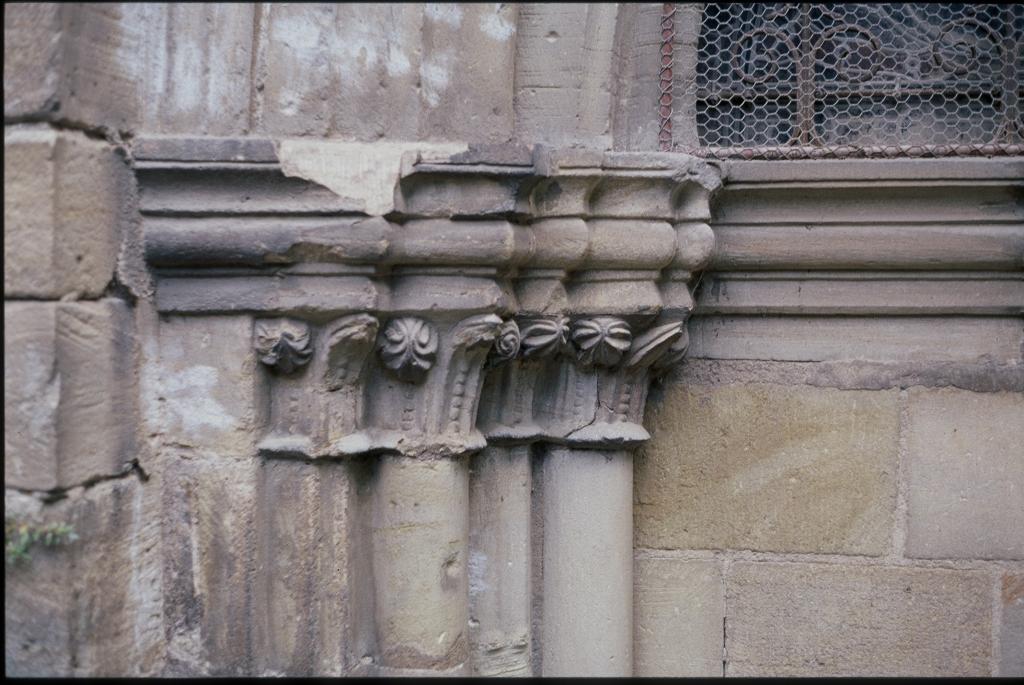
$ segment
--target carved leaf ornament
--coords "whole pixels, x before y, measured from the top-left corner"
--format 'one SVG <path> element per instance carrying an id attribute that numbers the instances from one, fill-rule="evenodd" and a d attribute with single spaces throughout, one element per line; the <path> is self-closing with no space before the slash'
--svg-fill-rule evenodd
<path id="1" fill-rule="evenodd" d="M 624 353 L 631 347 L 632 335 L 627 322 L 617 318 L 605 316 L 578 320 L 572 330 L 571 339 L 576 351 L 577 362 L 584 368 L 596 367 L 612 367 L 620 361 Z"/>
<path id="2" fill-rule="evenodd" d="M 486 314 L 469 318 L 459 323 L 453 334 L 453 343 L 456 347 L 468 349 L 492 345 L 499 333 L 499 329 L 502 324 L 501 318 L 493 314 Z"/>
<path id="3" fill-rule="evenodd" d="M 556 318 L 541 318 L 525 320 L 520 328 L 521 335 L 520 346 L 522 357 L 526 359 L 530 359 L 550 357 L 568 346 L 569 329 L 568 320 L 564 317 Z"/>
<path id="4" fill-rule="evenodd" d="M 438 335 L 434 326 L 427 321 L 416 317 L 403 317 L 390 320 L 384 329 L 378 343 L 378 353 L 384 367 L 398 379 L 407 382 L 420 382 L 435 362 L 438 348 Z"/>
<path id="5" fill-rule="evenodd" d="M 259 356 L 260 362 L 281 374 L 288 375 L 309 363 L 312 353 L 309 325 L 302 322 L 285 320 L 276 321 L 257 321 L 255 328 L 255 348 Z"/>
<path id="6" fill-rule="evenodd" d="M 521 348 L 521 333 L 518 325 L 514 320 L 510 319 L 501 325 L 498 331 L 490 361 L 491 365 L 496 365 L 510 361 L 517 356 Z"/>
<path id="7" fill-rule="evenodd" d="M 626 365 L 632 368 L 638 368 L 649 367 L 659 361 L 671 348 L 684 332 L 683 323 L 675 322 L 654 327 L 637 337 L 632 346 Z"/>
<path id="8" fill-rule="evenodd" d="M 327 381 L 329 390 L 337 390 L 347 382 L 351 382 L 357 377 L 366 355 L 370 350 L 378 331 L 378 322 L 376 318 L 367 314 L 358 314 L 345 317 L 338 321 L 327 339 L 328 359 Z"/>

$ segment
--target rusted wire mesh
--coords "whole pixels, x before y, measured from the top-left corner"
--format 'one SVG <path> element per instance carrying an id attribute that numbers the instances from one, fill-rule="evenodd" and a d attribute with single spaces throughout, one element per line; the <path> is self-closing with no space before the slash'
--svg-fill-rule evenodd
<path id="1" fill-rule="evenodd" d="M 672 151 L 672 122 L 673 118 L 672 101 L 675 33 L 674 22 L 677 7 L 675 3 L 662 3 L 659 85 L 659 149 L 663 151 Z"/>
<path id="2" fill-rule="evenodd" d="M 675 134 L 674 149 L 717 158 L 883 157 L 1024 154 L 1024 5 L 922 4 L 827 4 L 710 3 L 690 6 L 692 19 L 676 18 L 674 110 L 696 117 L 696 135 L 685 141 Z M 690 54 L 690 65 L 680 62 Z"/>

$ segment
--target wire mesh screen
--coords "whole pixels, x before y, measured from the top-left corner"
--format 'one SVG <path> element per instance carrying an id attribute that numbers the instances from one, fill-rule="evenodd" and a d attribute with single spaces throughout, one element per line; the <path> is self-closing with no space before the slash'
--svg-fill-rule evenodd
<path id="1" fill-rule="evenodd" d="M 1019 5 L 921 4 L 778 4 L 710 3 L 679 6 L 691 9 L 689 21 L 674 5 L 665 5 L 675 50 L 675 105 L 696 118 L 696 139 L 674 142 L 675 149 L 718 158 L 875 157 L 1022 154 L 1024 145 L 1024 9 Z M 696 65 L 680 63 L 688 54 Z"/>

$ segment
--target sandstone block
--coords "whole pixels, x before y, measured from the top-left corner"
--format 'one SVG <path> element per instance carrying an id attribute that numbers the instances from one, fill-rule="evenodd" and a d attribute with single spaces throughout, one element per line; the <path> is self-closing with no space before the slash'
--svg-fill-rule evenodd
<path id="1" fill-rule="evenodd" d="M 635 563 L 635 638 L 634 675 L 641 677 L 705 677 L 722 675 L 723 650 L 721 632 L 722 622 L 725 615 L 724 588 L 719 562 L 670 559 L 642 559 Z"/>
<path id="2" fill-rule="evenodd" d="M 4 5 L 4 118 L 23 116 L 49 111 L 58 104 L 56 97 L 59 78 L 60 46 L 60 5 L 56 3 L 10 3 Z"/>
<path id="3" fill-rule="evenodd" d="M 269 533 L 257 525 L 258 462 L 227 459 L 190 459 L 170 455 L 163 478 L 161 530 L 163 538 L 164 626 L 166 633 L 167 662 L 163 675 L 184 676 L 213 675 L 244 675 L 253 673 L 257 660 L 272 659 L 262 638 L 267 635 L 267 572 L 257 572 L 256 556 L 261 536 Z"/>
<path id="4" fill-rule="evenodd" d="M 944 676 L 989 675 L 992 637 L 992 608 L 990 574 L 978 571 L 796 563 L 734 562 L 726 578 L 726 674 L 740 676 Z"/>
<path id="5" fill-rule="evenodd" d="M 5 7 L 4 91 L 5 117 L 40 117 L 69 120 L 89 126 L 106 126 L 123 129 L 134 122 L 138 100 L 135 90 L 140 79 L 138 68 L 140 54 L 152 46 L 138 40 L 137 29 L 124 21 L 124 6 L 113 3 L 74 4 L 43 3 L 16 3 Z"/>
<path id="6" fill-rule="evenodd" d="M 767 551 L 835 553 L 881 555 L 887 548 L 895 497 L 897 433 L 897 393 L 893 391 L 854 391 L 763 384 L 685 387 L 671 384 L 648 405 L 648 422 L 653 439 L 639 452 L 636 463 L 636 543 L 638 547 L 696 549 L 747 549 Z"/>
<path id="7" fill-rule="evenodd" d="M 130 74 L 132 82 L 131 102 L 137 113 L 138 129 L 154 133 L 176 133 L 192 135 L 241 135 L 250 131 L 250 108 L 255 16 L 259 7 L 252 3 L 198 3 L 125 3 L 119 7 L 111 30 L 119 37 L 125 56 L 112 61 L 113 66 Z"/>
<path id="8" fill-rule="evenodd" d="M 158 426 L 167 442 L 208 451 L 212 454 L 251 457 L 255 452 L 255 442 L 260 436 L 256 429 L 262 411 L 269 411 L 269 390 L 263 382 L 265 374 L 258 373 L 256 353 L 253 349 L 252 320 L 246 316 L 218 317 L 169 317 L 160 323 L 160 376 L 157 401 L 147 403 L 148 411 L 157 415 L 148 417 L 152 425 Z"/>
<path id="9" fill-rule="evenodd" d="M 148 485 L 132 477 L 69 491 L 67 498 L 48 505 L 33 497 L 8 490 L 5 496 L 5 516 L 36 524 L 61 522 L 70 525 L 79 539 L 54 546 L 36 545 L 29 549 L 30 559 L 7 564 L 5 571 L 5 662 L 7 675 L 30 676 L 153 675 L 157 670 L 164 651 L 161 618 L 159 519 L 146 513 Z"/>
<path id="10" fill-rule="evenodd" d="M 1024 573 L 1006 573 L 1002 576 L 1001 584 L 1002 617 L 1000 631 L 1000 642 L 1001 650 L 998 676 L 1024 676 Z"/>
<path id="11" fill-rule="evenodd" d="M 71 293 L 91 299 L 101 295 L 114 276 L 130 180 L 129 169 L 111 146 L 77 132 L 57 131 L 44 126 L 14 126 L 5 131 L 4 179 L 4 289 L 6 297 L 58 298 Z"/>
<path id="12" fill-rule="evenodd" d="M 474 674 L 484 676 L 532 675 L 530 660 L 530 616 L 532 596 L 530 565 L 531 464 L 528 445 L 505 448 L 492 445 L 471 458 L 469 502 L 469 520 L 470 524 L 468 574 L 470 611 L 469 628 L 470 656 Z"/>
<path id="13" fill-rule="evenodd" d="M 601 149 L 611 148 L 611 123 L 612 95 L 615 61 L 615 36 L 617 7 L 603 4 L 557 4 L 531 3 L 522 5 L 519 14 L 519 35 L 515 57 L 515 121 L 517 138 L 524 141 L 539 141 L 555 145 L 578 145 Z"/>
<path id="14" fill-rule="evenodd" d="M 346 5 L 270 5 L 262 19 L 266 32 L 266 70 L 255 86 L 262 91 L 262 132 L 274 135 L 338 136 L 354 140 L 463 140 L 503 142 L 511 136 L 513 116 L 512 66 L 516 32 L 516 5 L 422 4 L 384 5 L 354 4 Z"/>
<path id="15" fill-rule="evenodd" d="M 4 477 L 8 485 L 29 489 L 49 489 L 57 486 L 58 463 L 57 417 L 60 389 L 57 379 L 56 322 L 57 303 L 4 302 L 4 365 L 5 371 L 4 436 L 5 440 Z"/>
<path id="16" fill-rule="evenodd" d="M 132 316 L 129 307 L 120 300 L 106 299 L 96 302 L 4 302 L 5 343 L 4 358 L 8 376 L 5 383 L 5 480 L 9 486 L 37 490 L 72 487 L 100 477 L 119 474 L 137 457 L 134 430 L 134 396 Z"/>
<path id="17" fill-rule="evenodd" d="M 908 510 L 907 552 L 909 556 L 927 558 L 950 558 L 1024 559 L 1024 394 L 1011 392 L 999 393 L 977 393 L 961 390 L 916 388 L 909 391 L 907 438 Z"/>
<path id="18" fill-rule="evenodd" d="M 19 3 L 5 7 L 4 116 L 60 119 L 95 128 L 218 135 L 246 133 L 249 127 L 250 84 L 255 7 L 251 4 L 82 3 L 70 4 Z"/>

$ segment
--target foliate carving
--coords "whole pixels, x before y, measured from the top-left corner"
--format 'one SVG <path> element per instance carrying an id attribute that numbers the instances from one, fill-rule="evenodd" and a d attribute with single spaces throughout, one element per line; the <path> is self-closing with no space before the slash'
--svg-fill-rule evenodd
<path id="1" fill-rule="evenodd" d="M 627 368 L 648 368 L 661 360 L 664 355 L 670 351 L 672 346 L 684 332 L 683 323 L 675 322 L 652 327 L 634 340 L 626 364 Z"/>
<path id="2" fill-rule="evenodd" d="M 612 367 L 619 363 L 623 355 L 631 347 L 632 337 L 629 325 L 617 317 L 603 316 L 578 320 L 572 328 L 571 339 L 576 351 L 577 362 L 584 368 L 596 367 Z"/>
<path id="3" fill-rule="evenodd" d="M 569 343 L 569 326 L 567 317 L 558 317 L 554 318 L 537 318 L 524 320 L 520 326 L 521 338 L 520 347 L 523 359 L 536 359 L 550 357 L 567 348 Z"/>
<path id="4" fill-rule="evenodd" d="M 354 383 L 361 372 L 367 355 L 378 332 L 379 323 L 375 317 L 367 314 L 356 314 L 339 319 L 327 337 L 327 361 L 326 378 L 328 390 L 336 390 L 345 385 Z"/>
<path id="5" fill-rule="evenodd" d="M 518 355 L 521 345 L 521 333 L 518 325 L 512 318 L 507 321 L 503 322 L 498 330 L 493 349 L 490 356 L 489 363 L 493 366 L 511 361 Z"/>
<path id="6" fill-rule="evenodd" d="M 426 320 L 414 317 L 403 317 L 390 320 L 383 331 L 378 343 L 378 353 L 384 367 L 399 380 L 416 383 L 422 381 L 435 362 L 438 348 L 438 335 L 434 326 Z"/>
<path id="7" fill-rule="evenodd" d="M 486 314 L 468 318 L 459 323 L 452 336 L 453 345 L 458 348 L 470 349 L 480 346 L 490 346 L 495 340 L 502 325 L 502 320 L 494 314 Z"/>
<path id="8" fill-rule="evenodd" d="M 682 360 L 688 350 L 689 342 L 689 334 L 684 322 L 680 322 L 681 334 L 671 345 L 665 353 L 655 360 L 652 369 L 657 375 L 667 372 L 673 366 Z"/>
<path id="9" fill-rule="evenodd" d="M 254 346 L 259 356 L 259 361 L 281 375 L 289 375 L 308 364 L 312 355 L 310 328 L 305 322 L 288 319 L 257 320 L 254 332 Z"/>

